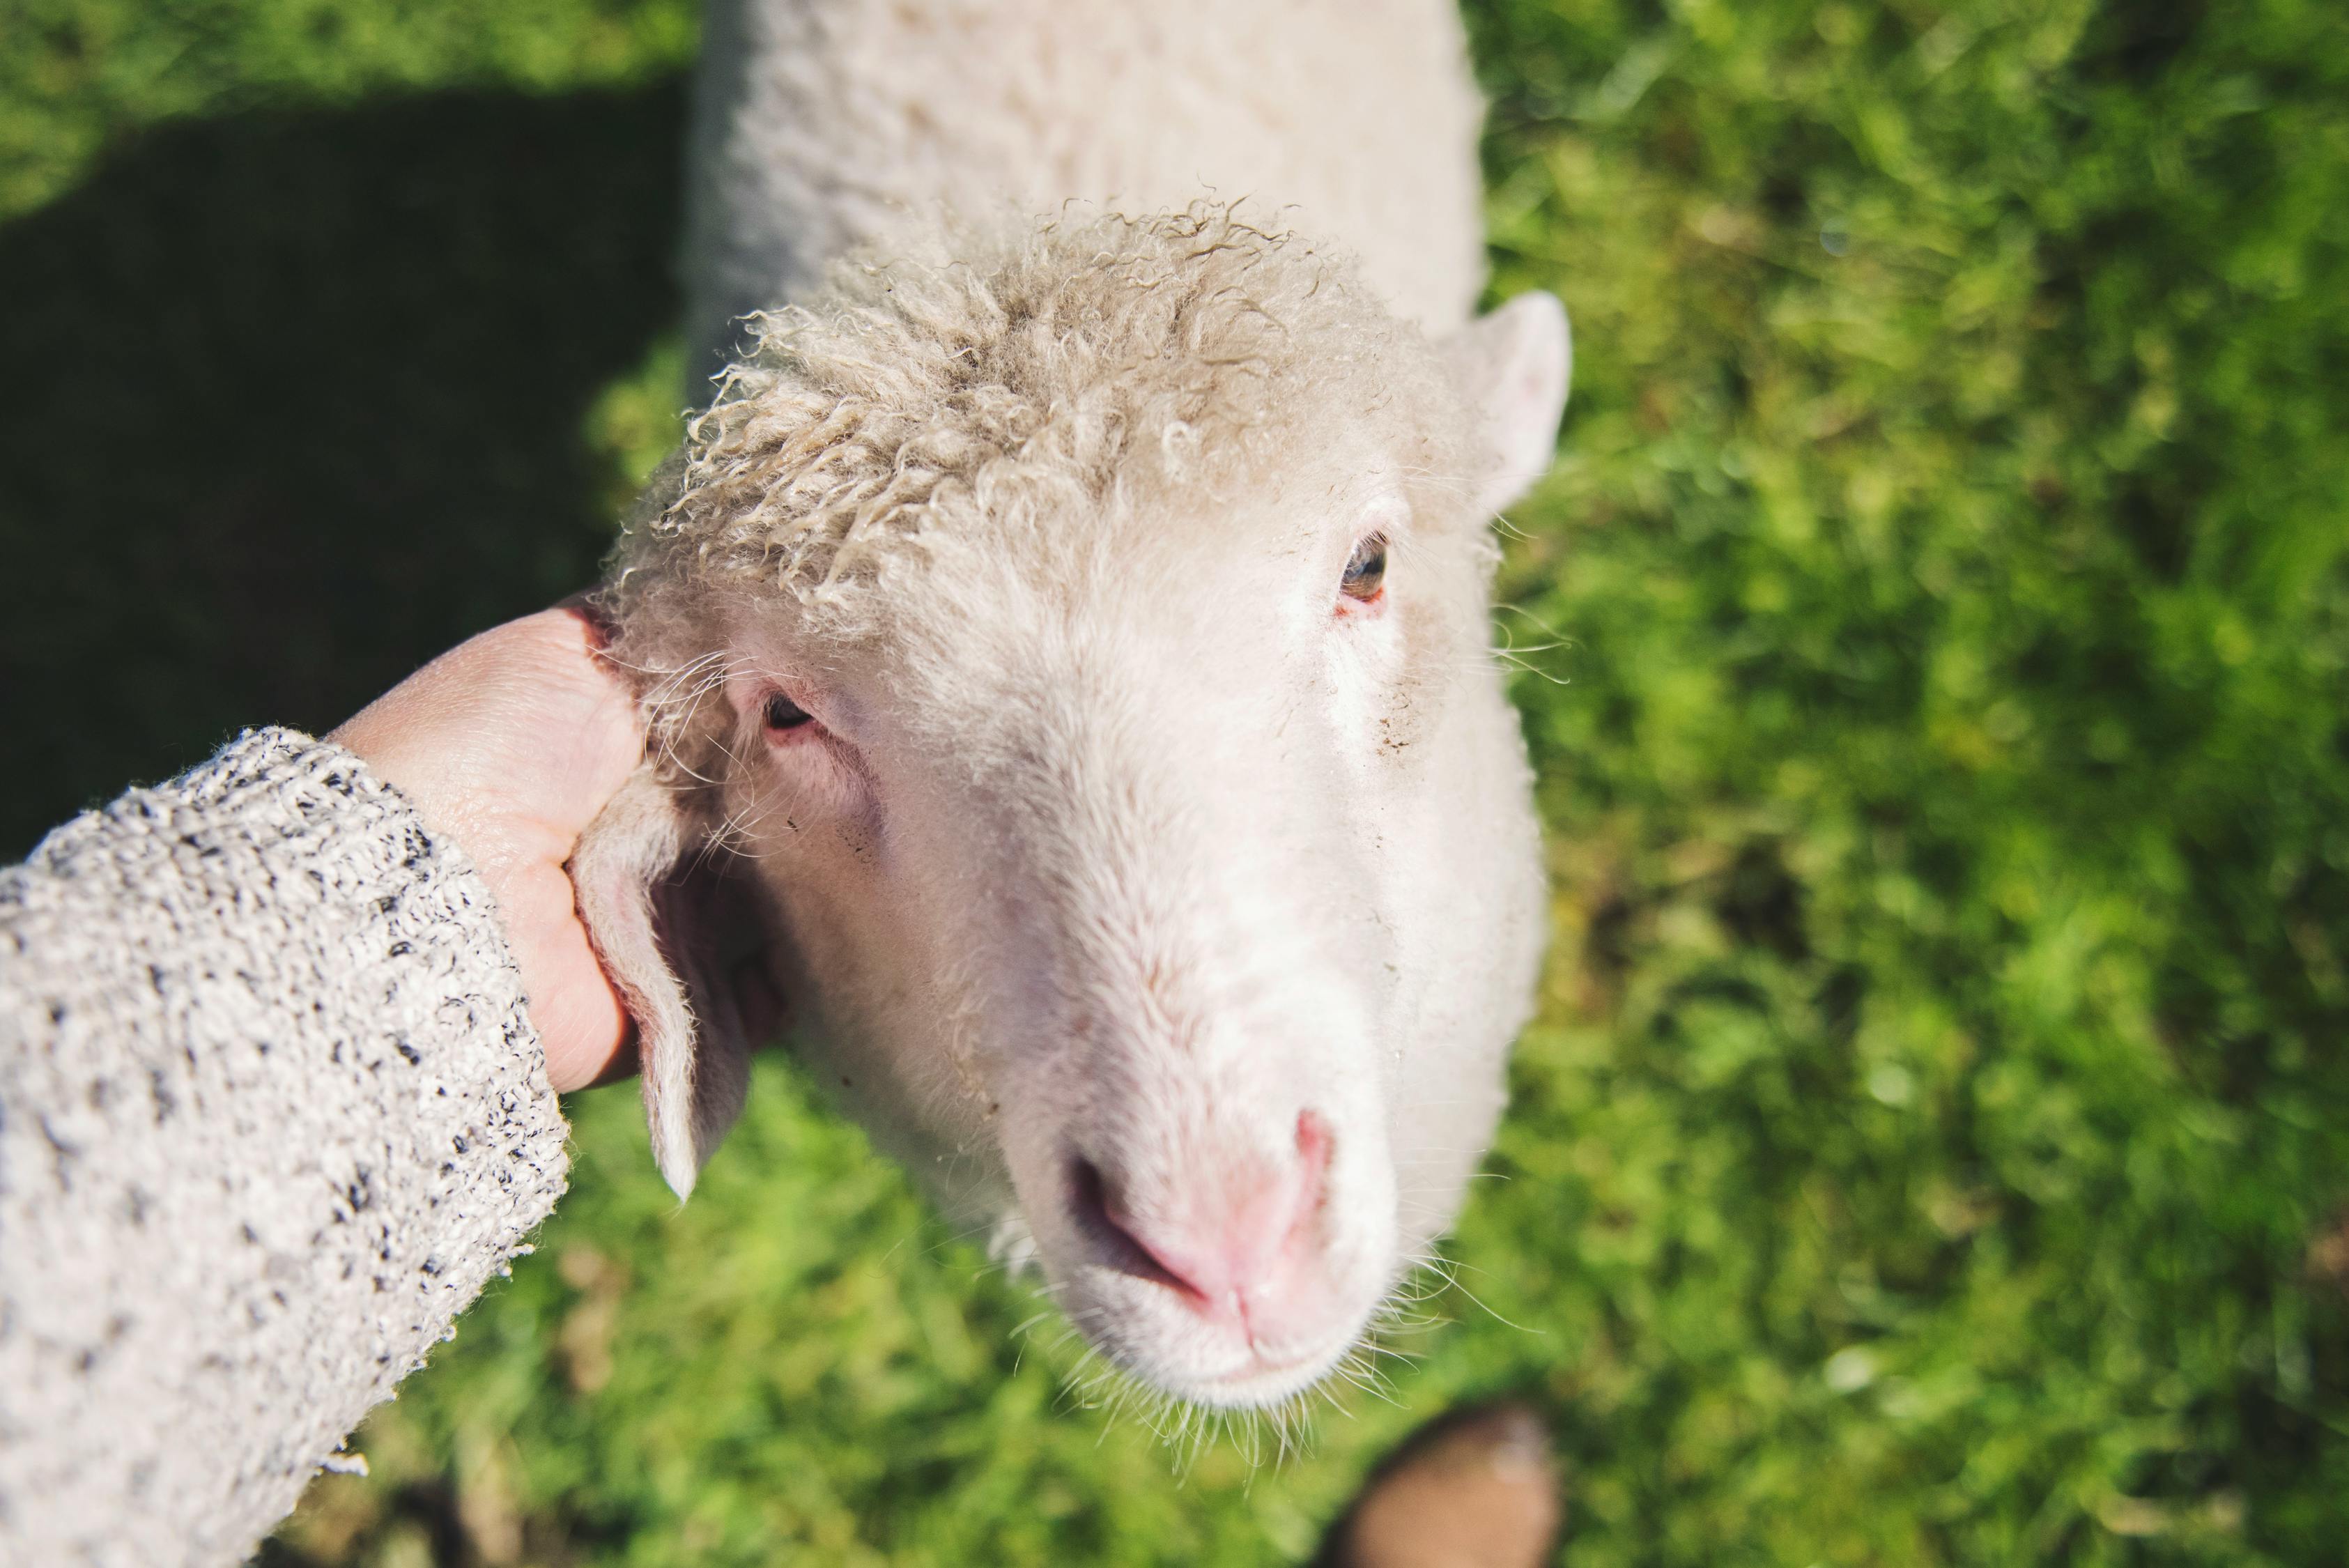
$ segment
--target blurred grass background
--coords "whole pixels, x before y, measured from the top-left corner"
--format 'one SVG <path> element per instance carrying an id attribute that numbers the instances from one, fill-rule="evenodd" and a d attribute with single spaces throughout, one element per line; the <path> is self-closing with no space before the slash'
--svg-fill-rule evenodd
<path id="1" fill-rule="evenodd" d="M 372 1478 L 326 1478 L 264 1556 L 271 1564 L 1253 1563 L 1299 1560 L 1380 1452 L 1453 1399 L 1514 1391 L 1551 1411 L 1571 1465 L 1570 1564 L 2349 1563 L 2349 14 L 2331 0 L 2158 5 L 1477 0 L 1469 21 L 1495 109 L 1487 147 L 1497 291 L 1553 287 L 1576 317 L 1578 379 L 1557 474 L 1517 513 L 1502 590 L 1552 839 L 1557 940 L 1509 1122 L 1454 1248 L 1466 1289 L 1436 1293 L 1393 1394 L 1324 1417 L 1309 1457 L 1255 1470 L 1229 1442 L 1193 1461 L 1062 1397 L 1071 1358 L 1023 1287 L 988 1272 L 781 1060 L 762 1068 L 750 1116 L 681 1213 L 654 1177 L 629 1089 L 578 1096 L 575 1189 L 540 1247 L 360 1437 Z M 0 784 L 0 848 L 258 720 L 325 728 L 440 646 L 588 580 L 617 505 L 673 429 L 675 167 L 696 7 L 678 0 L 4 0 L 0 16 L 0 557 L 10 562 L 0 677 L 15 763 Z"/>

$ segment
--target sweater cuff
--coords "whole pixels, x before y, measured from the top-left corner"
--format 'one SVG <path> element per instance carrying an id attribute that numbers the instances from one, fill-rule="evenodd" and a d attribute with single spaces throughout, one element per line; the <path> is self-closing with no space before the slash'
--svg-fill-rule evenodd
<path id="1" fill-rule="evenodd" d="M 0 1094 L 14 1113 L 0 1141 L 0 1511 L 65 1562 L 90 1553 L 86 1529 L 121 1547 L 126 1520 L 156 1521 L 155 1563 L 239 1555 L 291 1507 L 317 1465 L 427 1353 L 551 1210 L 564 1185 L 566 1130 L 488 889 L 463 855 L 348 751 L 285 729 L 247 732 L 202 767 L 64 826 L 0 881 Z"/>

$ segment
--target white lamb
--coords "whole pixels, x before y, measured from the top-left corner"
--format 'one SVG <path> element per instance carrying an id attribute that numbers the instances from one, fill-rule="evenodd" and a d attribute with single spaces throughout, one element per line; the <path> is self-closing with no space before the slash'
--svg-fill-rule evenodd
<path id="1" fill-rule="evenodd" d="M 1568 367 L 1564 314 L 1538 294 L 1471 325 L 1480 275 L 1472 93 L 1449 1 L 752 0 L 715 9 L 694 139 L 693 330 L 736 360 L 618 547 L 605 597 L 656 728 L 652 760 L 580 848 L 581 906 L 639 1022 L 656 1156 L 680 1194 L 739 1110 L 758 1021 L 741 1007 L 746 971 L 791 997 L 810 1060 L 880 1140 L 927 1178 L 950 1212 L 1032 1255 L 1071 1322 L 1120 1367 L 1176 1396 L 1220 1407 L 1278 1402 L 1330 1372 L 1454 1214 L 1503 1104 L 1506 1050 L 1526 1014 L 1544 931 L 1542 864 L 1522 742 L 1488 645 L 1489 518 L 1547 465 Z M 727 884 L 748 914 L 715 922 L 698 882 Z"/>

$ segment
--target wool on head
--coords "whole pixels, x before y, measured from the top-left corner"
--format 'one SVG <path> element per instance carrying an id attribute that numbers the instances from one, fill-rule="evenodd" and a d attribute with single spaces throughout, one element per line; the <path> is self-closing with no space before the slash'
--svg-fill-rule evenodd
<path id="1" fill-rule="evenodd" d="M 855 636 L 891 564 L 982 535 L 1029 549 L 1084 548 L 1083 539 L 1019 539 L 1024 530 L 1060 530 L 1081 513 L 1097 528 L 1149 510 L 1134 504 L 1182 484 L 1209 495 L 1300 459 L 1301 412 L 1328 410 L 1423 472 L 1439 466 L 1457 441 L 1433 357 L 1422 339 L 1361 291 L 1349 268 L 1296 236 L 1252 224 L 1222 204 L 1200 203 L 1181 213 L 1133 218 L 1069 210 L 1051 219 L 954 226 L 928 252 L 837 264 L 825 288 L 802 304 L 753 317 L 752 352 L 730 369 L 624 535 L 616 556 L 611 601 L 637 638 L 672 618 L 655 603 L 673 596 L 680 617 L 731 588 L 787 596 L 830 633 Z"/>

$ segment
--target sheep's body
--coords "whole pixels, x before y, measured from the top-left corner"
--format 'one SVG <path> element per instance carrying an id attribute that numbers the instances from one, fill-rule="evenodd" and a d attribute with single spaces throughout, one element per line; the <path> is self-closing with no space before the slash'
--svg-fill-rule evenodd
<path id="1" fill-rule="evenodd" d="M 1259 223 L 1295 227 L 1355 256 L 1364 275 L 1402 317 L 1438 335 L 1468 319 L 1485 276 L 1475 136 L 1482 115 L 1453 0 L 717 0 L 709 13 L 692 130 L 685 257 L 689 343 L 711 353 L 732 346 L 731 319 L 806 294 L 832 260 L 945 209 L 970 213 L 999 204 L 1044 214 L 1074 199 L 1136 213 L 1179 211 L 1205 194 L 1244 205 Z"/>
<path id="2" fill-rule="evenodd" d="M 1478 279 L 1472 97 L 1449 0 L 1156 5 L 1151 0 L 770 0 L 715 15 L 698 115 L 690 265 L 698 338 L 725 345 L 729 314 L 755 307 L 730 369 L 617 550 L 606 599 L 655 724 L 656 757 L 581 845 L 581 910 L 640 1024 L 656 1154 L 681 1192 L 739 1107 L 749 1035 L 725 931 L 694 930 L 678 876 L 729 864 L 757 903 L 765 975 L 793 998 L 823 1079 L 956 1212 L 1029 1241 L 1071 1319 L 1118 1365 L 1191 1398 L 1237 1405 L 1283 1399 L 1338 1365 L 1399 1275 L 1450 1222 L 1503 1103 L 1505 1054 L 1527 1007 L 1543 931 L 1539 846 L 1522 743 L 1487 645 L 1488 517 L 1547 465 L 1568 367 L 1564 317 L 1545 295 L 1468 323 Z M 1243 223 L 1205 192 L 1248 200 Z"/>

